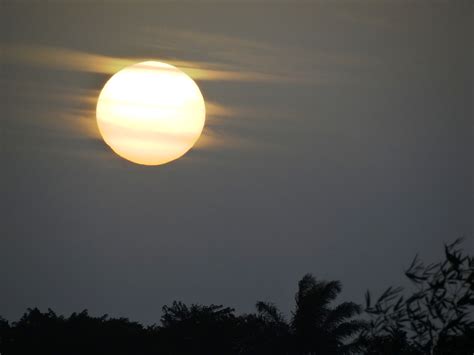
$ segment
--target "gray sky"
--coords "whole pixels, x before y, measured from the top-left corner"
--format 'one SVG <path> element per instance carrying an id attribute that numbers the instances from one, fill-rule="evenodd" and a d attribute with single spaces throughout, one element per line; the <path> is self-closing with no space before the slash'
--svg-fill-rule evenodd
<path id="1" fill-rule="evenodd" d="M 473 234 L 473 99 L 473 3 L 469 1 L 407 2 L 360 1 L 256 3 L 244 2 L 129 4 L 125 3 L 15 4 L 3 0 L 0 13 L 2 57 L 1 82 L 1 165 L 0 314 L 14 321 L 28 307 L 52 308 L 63 314 L 88 308 L 93 315 L 106 313 L 148 323 L 158 322 L 162 305 L 177 301 L 231 305 L 241 312 L 252 311 L 256 300 L 274 301 L 287 315 L 292 308 L 297 281 L 309 271 L 319 278 L 342 280 L 344 288 L 342 298 L 361 302 L 367 287 L 377 292 L 390 285 L 403 284 L 403 271 L 417 251 L 427 262 L 441 257 L 441 243 L 465 235 L 467 251 L 474 251 Z M 116 156 L 101 140 L 95 122 L 96 97 L 106 80 L 121 67 L 145 59 L 161 60 L 179 66 L 195 78 L 206 100 L 208 115 L 203 135 L 196 147 L 183 158 L 157 168 L 135 165 Z"/>

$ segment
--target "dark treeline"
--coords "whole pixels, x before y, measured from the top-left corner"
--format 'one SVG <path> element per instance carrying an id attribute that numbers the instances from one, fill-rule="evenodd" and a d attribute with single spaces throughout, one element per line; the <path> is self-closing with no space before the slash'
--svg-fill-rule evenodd
<path id="1" fill-rule="evenodd" d="M 71 354 L 131 354 L 136 355 L 159 354 L 201 354 L 206 355 L 269 354 L 435 354 L 472 355 L 474 351 L 474 325 L 472 317 L 474 302 L 474 270 L 473 257 L 463 253 L 459 240 L 445 247 L 445 259 L 437 263 L 425 265 L 416 257 L 404 275 L 412 281 L 413 289 L 390 288 L 375 298 L 367 291 L 365 305 L 359 305 L 352 302 L 337 303 L 336 299 L 341 291 L 341 284 L 337 281 L 320 281 L 308 273 L 299 281 L 295 301 L 295 307 L 288 320 L 272 303 L 257 302 L 255 313 L 237 315 L 233 309 L 219 305 L 187 305 L 175 301 L 171 306 L 164 306 L 160 324 L 146 327 L 125 318 L 93 317 L 86 311 L 72 314 L 68 317 L 58 315 L 51 310 L 44 313 L 37 309 L 29 309 L 19 321 L 10 323 L 0 317 L 0 351 L 1 355 L 32 354 L 66 355 Z"/>

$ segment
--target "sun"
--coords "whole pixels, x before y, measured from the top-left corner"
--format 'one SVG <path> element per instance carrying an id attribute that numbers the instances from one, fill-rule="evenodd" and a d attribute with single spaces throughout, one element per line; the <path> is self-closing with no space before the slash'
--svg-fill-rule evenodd
<path id="1" fill-rule="evenodd" d="M 99 95 L 96 112 L 98 128 L 104 140 L 111 148 L 118 155 L 134 163 L 146 165 L 160 165 L 170 162 L 179 158 L 192 148 L 201 135 L 205 122 L 205 105 L 203 97 L 196 83 L 187 75 L 176 67 L 165 63 L 154 61 L 146 61 L 129 66 L 119 71 L 108 80 Z"/>

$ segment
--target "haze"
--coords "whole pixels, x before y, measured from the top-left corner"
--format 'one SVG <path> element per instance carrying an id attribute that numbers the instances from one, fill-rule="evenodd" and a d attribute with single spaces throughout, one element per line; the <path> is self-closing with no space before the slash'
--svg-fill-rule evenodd
<path id="1" fill-rule="evenodd" d="M 286 313 L 291 309 L 297 280 L 309 271 L 319 278 L 341 280 L 344 286 L 342 297 L 360 302 L 367 287 L 375 291 L 402 282 L 402 273 L 417 251 L 426 260 L 438 259 L 441 243 L 466 235 L 465 249 L 473 252 L 473 209 L 473 7 L 471 2 L 350 2 L 212 3 L 103 4 L 17 3 L 4 0 L 0 16 L 2 52 L 1 174 L 0 305 L 4 316 L 15 321 L 27 307 L 53 308 L 61 314 L 88 308 L 91 314 L 122 316 L 147 323 L 158 322 L 162 306 L 174 300 L 233 306 L 240 312 L 251 311 L 256 300 L 274 301 Z M 207 119 L 202 138 L 186 156 L 170 164 L 156 167 L 137 166 L 118 157 L 99 139 L 94 110 L 99 91 L 110 76 L 125 65 L 143 60 L 160 60 L 179 67 L 196 80 L 206 101 Z"/>

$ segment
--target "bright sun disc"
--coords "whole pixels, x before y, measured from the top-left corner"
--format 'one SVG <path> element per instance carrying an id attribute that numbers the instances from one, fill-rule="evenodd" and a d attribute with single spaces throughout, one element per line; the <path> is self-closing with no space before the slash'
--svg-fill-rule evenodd
<path id="1" fill-rule="evenodd" d="M 172 65 L 154 61 L 148 61 L 129 66 L 121 70 L 111 77 L 105 85 L 99 96 L 96 113 L 98 128 L 105 142 L 120 156 L 135 163 L 147 165 L 160 165 L 174 160 L 185 154 L 195 143 L 201 134 L 205 120 L 205 106 L 203 97 L 196 83 L 186 74 Z"/>

